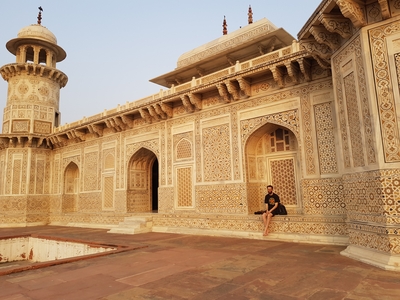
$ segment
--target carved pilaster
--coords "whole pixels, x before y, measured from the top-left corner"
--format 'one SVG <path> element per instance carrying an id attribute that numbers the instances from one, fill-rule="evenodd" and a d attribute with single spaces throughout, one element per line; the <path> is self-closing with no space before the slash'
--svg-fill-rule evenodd
<path id="1" fill-rule="evenodd" d="M 366 25 L 367 25 L 367 23 L 365 15 L 365 10 L 363 6 L 355 1 L 356 0 L 336 0 L 336 2 L 340 9 L 342 14 L 347 18 L 349 18 L 355 27 L 360 28 Z"/>
<path id="2" fill-rule="evenodd" d="M 309 61 L 305 58 L 299 58 L 297 61 L 299 64 L 300 69 L 304 77 L 307 82 L 311 81 L 311 65 Z"/>
<path id="3" fill-rule="evenodd" d="M 239 100 L 240 98 L 240 90 L 238 84 L 236 84 L 233 82 L 228 80 L 228 81 L 225 82 L 228 92 L 231 94 L 234 100 Z"/>
<path id="4" fill-rule="evenodd" d="M 189 97 L 187 96 L 189 95 L 181 95 L 181 99 L 187 113 L 188 111 L 189 113 L 194 111 L 194 108 L 190 101 Z"/>
<path id="5" fill-rule="evenodd" d="M 341 15 L 336 15 L 322 14 L 319 19 L 326 29 L 330 32 L 334 32 L 338 34 L 343 38 L 349 38 L 352 34 L 352 25 L 351 21 L 347 18 L 346 18 Z"/>
<path id="6" fill-rule="evenodd" d="M 142 118 L 144 119 L 146 123 L 150 124 L 152 123 L 152 119 L 149 113 L 149 112 L 142 108 L 139 108 L 139 112 Z"/>
<path id="7" fill-rule="evenodd" d="M 149 105 L 147 108 L 148 111 L 151 116 L 157 121 L 161 120 L 160 119 L 159 115 L 156 112 L 153 106 Z"/>
<path id="8" fill-rule="evenodd" d="M 165 112 L 161 109 L 160 104 L 156 103 L 158 104 L 154 104 L 153 107 L 155 111 L 161 118 L 162 119 L 164 120 L 167 119 L 167 116 Z"/>
<path id="9" fill-rule="evenodd" d="M 243 93 L 246 98 L 250 97 L 251 95 L 251 86 L 249 82 L 245 79 L 241 77 L 238 77 L 237 80 L 239 84 L 240 89 Z"/>
<path id="10" fill-rule="evenodd" d="M 168 118 L 172 118 L 173 114 L 173 110 L 170 106 L 165 103 L 161 103 L 160 105 L 162 110 L 166 113 Z"/>
<path id="11" fill-rule="evenodd" d="M 281 88 L 285 87 L 284 86 L 284 78 L 282 70 L 277 66 L 271 66 L 270 70 L 271 70 L 275 83 L 276 81 L 278 85 Z"/>
<path id="12" fill-rule="evenodd" d="M 294 63 L 290 61 L 286 61 L 285 64 L 285 65 L 287 69 L 288 74 L 291 78 L 294 83 L 297 84 L 298 82 L 298 78 L 299 68 Z"/>
<path id="13" fill-rule="evenodd" d="M 196 110 L 201 110 L 202 108 L 201 94 L 190 93 L 188 96 L 189 96 L 190 102 L 194 105 Z"/>
<path id="14" fill-rule="evenodd" d="M 221 98 L 225 103 L 229 103 L 230 101 L 230 94 L 228 92 L 226 85 L 222 83 L 217 83 L 216 86 L 218 90 L 219 94 Z"/>
<path id="15" fill-rule="evenodd" d="M 341 41 L 341 40 L 340 36 L 336 33 L 329 32 L 324 26 L 313 26 L 310 28 L 310 32 L 318 43 L 327 45 L 329 47 L 333 50 L 335 50 L 340 47 Z"/>

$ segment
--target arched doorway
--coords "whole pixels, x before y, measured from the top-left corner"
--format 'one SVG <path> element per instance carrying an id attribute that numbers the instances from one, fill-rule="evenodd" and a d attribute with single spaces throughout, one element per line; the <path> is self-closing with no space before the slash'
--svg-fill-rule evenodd
<path id="1" fill-rule="evenodd" d="M 274 186 L 274 190 L 280 197 L 282 202 L 289 208 L 295 209 L 300 206 L 300 193 L 299 188 L 300 168 L 297 139 L 294 133 L 289 129 L 279 125 L 267 123 L 255 131 L 249 138 L 246 144 L 247 181 L 249 190 L 248 199 L 249 212 L 253 212 L 261 209 L 265 209 L 265 205 L 263 201 L 266 193 L 266 185 L 270 184 Z"/>
<path id="2" fill-rule="evenodd" d="M 66 168 L 64 174 L 64 187 L 62 203 L 62 212 L 73 212 L 77 211 L 77 201 L 79 190 L 79 168 L 74 162 L 70 162 Z"/>
<path id="3" fill-rule="evenodd" d="M 145 148 L 140 148 L 132 157 L 129 162 L 127 170 L 128 170 L 127 195 L 127 212 L 158 212 L 158 198 L 159 176 L 159 164 L 156 155 L 151 151 Z"/>

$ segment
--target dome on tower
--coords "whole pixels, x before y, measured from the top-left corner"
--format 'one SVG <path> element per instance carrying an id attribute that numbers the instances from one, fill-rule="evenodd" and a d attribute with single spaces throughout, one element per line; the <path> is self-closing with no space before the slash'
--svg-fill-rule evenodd
<path id="1" fill-rule="evenodd" d="M 21 29 L 18 33 L 17 38 L 11 40 L 7 42 L 6 47 L 8 51 L 15 55 L 19 46 L 25 44 L 41 45 L 49 48 L 55 52 L 57 62 L 64 60 L 66 56 L 66 52 L 59 46 L 57 44 L 57 40 L 54 34 L 50 30 L 43 26 L 39 24 L 32 24 Z"/>
<path id="2" fill-rule="evenodd" d="M 57 44 L 57 40 L 54 34 L 44 26 L 37 24 L 32 24 L 32 25 L 22 28 L 18 33 L 18 38 L 30 38 L 39 39 L 50 42 L 51 43 Z"/>

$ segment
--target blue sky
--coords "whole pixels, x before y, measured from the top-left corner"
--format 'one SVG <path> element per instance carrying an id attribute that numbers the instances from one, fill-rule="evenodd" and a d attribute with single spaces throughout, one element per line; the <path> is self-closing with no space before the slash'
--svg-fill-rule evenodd
<path id="1" fill-rule="evenodd" d="M 56 35 L 59 44 L 67 53 L 67 59 L 57 64 L 57 68 L 65 73 L 69 79 L 68 84 L 62 89 L 60 98 L 61 124 L 69 123 L 98 113 L 129 101 L 134 101 L 158 92 L 161 87 L 148 80 L 173 70 L 180 55 L 217 38 L 222 35 L 222 22 L 225 15 L 228 23 L 228 31 L 232 32 L 247 24 L 247 6 L 252 5 L 254 22 L 265 17 L 278 27 L 282 27 L 297 39 L 297 34 L 322 0 L 288 0 L 284 1 L 264 0 L 204 0 L 200 1 L 184 0 L 129 0 L 105 1 L 101 0 L 67 1 L 43 0 L 38 1 L 26 0 L 2 0 L 2 16 L 0 20 L 0 66 L 15 62 L 15 57 L 4 48 L 7 41 L 16 37 L 19 30 L 24 27 L 37 22 L 38 5 L 43 7 L 42 24 Z M 0 79 L 0 108 L 5 108 L 7 96 L 7 82 Z"/>

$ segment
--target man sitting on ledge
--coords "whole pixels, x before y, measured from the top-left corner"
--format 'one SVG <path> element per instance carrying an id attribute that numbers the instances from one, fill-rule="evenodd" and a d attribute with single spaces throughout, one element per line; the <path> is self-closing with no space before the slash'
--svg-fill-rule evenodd
<path id="1" fill-rule="evenodd" d="M 263 236 L 267 236 L 269 234 L 268 227 L 270 223 L 271 219 L 274 215 L 278 214 L 278 208 L 277 210 L 280 201 L 279 196 L 273 192 L 273 186 L 268 184 L 267 189 L 267 194 L 265 197 L 266 211 L 262 216 L 265 227 L 264 231 Z"/>

